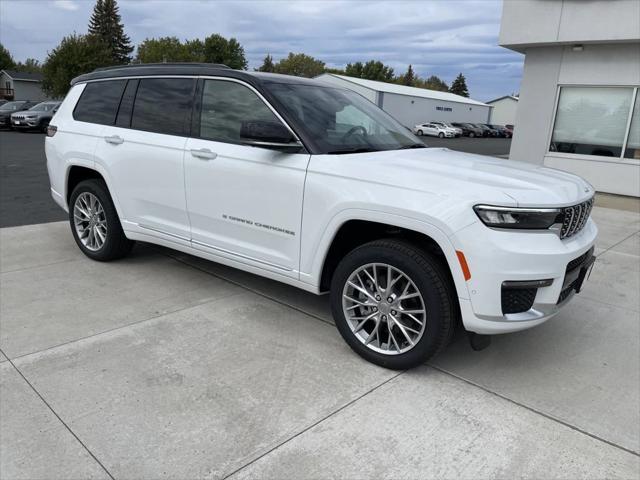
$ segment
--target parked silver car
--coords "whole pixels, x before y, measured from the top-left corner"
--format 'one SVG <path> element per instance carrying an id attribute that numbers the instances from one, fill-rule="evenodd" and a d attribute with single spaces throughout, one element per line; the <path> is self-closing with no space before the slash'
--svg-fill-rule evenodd
<path id="1" fill-rule="evenodd" d="M 44 101 L 32 107 L 28 110 L 21 111 L 11 114 L 11 127 L 14 129 L 26 130 L 35 129 L 45 132 L 51 119 L 62 102 L 57 101 Z"/>

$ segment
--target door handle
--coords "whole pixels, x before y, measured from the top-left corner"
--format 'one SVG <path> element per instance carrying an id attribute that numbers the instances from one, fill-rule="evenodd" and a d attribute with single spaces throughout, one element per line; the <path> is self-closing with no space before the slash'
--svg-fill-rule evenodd
<path id="1" fill-rule="evenodd" d="M 217 153 L 213 152 L 208 149 L 204 148 L 202 149 L 194 149 L 190 150 L 192 156 L 202 159 L 207 159 L 205 160 L 214 159 L 217 157 Z"/>
<path id="2" fill-rule="evenodd" d="M 114 136 L 110 136 L 104 137 L 104 140 L 108 143 L 116 145 L 122 144 L 124 141 L 124 139 L 117 135 L 112 135 Z"/>

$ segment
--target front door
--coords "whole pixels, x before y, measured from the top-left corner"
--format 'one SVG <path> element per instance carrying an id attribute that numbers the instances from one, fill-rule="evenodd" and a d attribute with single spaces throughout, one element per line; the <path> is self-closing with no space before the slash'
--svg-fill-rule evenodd
<path id="1" fill-rule="evenodd" d="M 191 225 L 192 247 L 232 260 L 292 277 L 298 278 L 301 218 L 305 175 L 310 156 L 302 153 L 289 153 L 243 144 L 240 134 L 241 123 L 248 121 L 282 121 L 253 89 L 244 83 L 227 79 L 208 79 L 203 81 L 201 105 L 194 135 L 187 142 L 185 150 L 185 180 L 187 207 Z"/>

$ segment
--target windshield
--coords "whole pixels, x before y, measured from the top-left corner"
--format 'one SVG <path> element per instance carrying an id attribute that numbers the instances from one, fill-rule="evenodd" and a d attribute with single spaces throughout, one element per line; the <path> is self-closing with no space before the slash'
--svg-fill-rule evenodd
<path id="1" fill-rule="evenodd" d="M 44 102 L 34 106 L 29 109 L 31 111 L 49 111 L 55 108 L 56 104 L 54 103 L 48 103 Z"/>
<path id="2" fill-rule="evenodd" d="M 19 101 L 17 102 L 9 102 L 1 106 L 0 105 L 0 110 L 3 111 L 15 111 L 22 108 L 21 107 L 25 104 L 24 103 Z"/>
<path id="3" fill-rule="evenodd" d="M 358 94 L 348 90 L 312 85 L 290 84 L 274 84 L 268 85 L 268 89 L 281 103 L 295 119 L 300 128 L 313 140 L 320 149 L 319 153 L 330 154 L 391 150 L 407 148 L 422 148 L 426 146 L 414 137 L 410 130 L 400 124 L 382 110 Z"/>

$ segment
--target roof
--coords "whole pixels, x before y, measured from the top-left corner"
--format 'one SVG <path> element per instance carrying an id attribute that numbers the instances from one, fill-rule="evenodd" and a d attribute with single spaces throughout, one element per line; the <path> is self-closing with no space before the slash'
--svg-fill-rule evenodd
<path id="1" fill-rule="evenodd" d="M 353 77 L 329 73 L 326 73 L 314 78 L 321 80 L 324 76 L 330 76 L 368 88 L 372 90 L 388 93 L 433 99 L 474 105 L 487 106 L 486 104 L 469 98 L 460 96 L 452 93 L 414 87 Z"/>
<path id="2" fill-rule="evenodd" d="M 326 84 L 310 79 L 278 74 L 235 70 L 221 64 L 201 63 L 186 63 L 134 64 L 100 68 L 89 73 L 78 76 L 71 81 L 71 85 L 94 80 L 111 78 L 168 75 L 189 75 L 220 76 L 245 80 L 251 84 L 279 83 L 312 84 L 326 87 Z"/>
<path id="3" fill-rule="evenodd" d="M 517 101 L 519 101 L 519 97 L 514 96 L 510 95 L 504 95 L 506 96 L 498 97 L 498 98 L 485 102 L 488 104 L 494 103 L 504 99 L 511 99 Z"/>
<path id="4" fill-rule="evenodd" d="M 12 70 L 1 70 L 3 72 L 14 80 L 24 81 L 41 82 L 44 76 L 40 73 L 24 72 Z"/>

